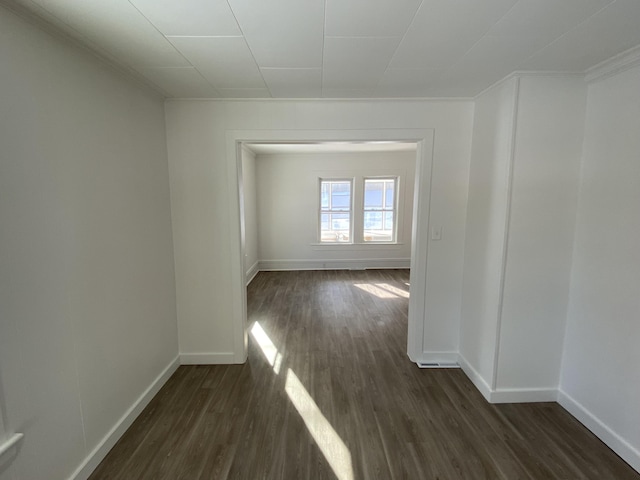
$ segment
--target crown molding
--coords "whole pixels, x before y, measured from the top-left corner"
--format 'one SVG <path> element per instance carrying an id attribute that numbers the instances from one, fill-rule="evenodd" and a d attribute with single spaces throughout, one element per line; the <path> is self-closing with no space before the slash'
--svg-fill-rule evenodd
<path id="1" fill-rule="evenodd" d="M 640 66 L 640 45 L 639 45 L 606 60 L 588 69 L 585 73 L 585 81 L 588 83 L 599 81 L 620 73 L 635 67 Z"/>

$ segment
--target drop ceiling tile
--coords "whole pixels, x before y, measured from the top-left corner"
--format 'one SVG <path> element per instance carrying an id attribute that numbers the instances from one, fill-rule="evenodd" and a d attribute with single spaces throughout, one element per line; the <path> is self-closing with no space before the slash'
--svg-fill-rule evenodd
<path id="1" fill-rule="evenodd" d="M 75 31 L 80 36 L 97 45 L 124 64 L 130 66 L 189 66 L 189 64 L 164 37 L 135 7 L 125 0 L 111 0 L 107 2 L 78 0 L 37 0 L 40 5 Z"/>
<path id="2" fill-rule="evenodd" d="M 234 16 L 226 0 L 129 0 L 157 29 L 165 35 L 210 36 L 230 36 L 242 34 L 238 26 Z"/>
<path id="3" fill-rule="evenodd" d="M 325 35 L 330 36 L 403 36 L 411 22 L 421 2 L 420 0 L 326 0 Z"/>
<path id="4" fill-rule="evenodd" d="M 194 67 L 171 67 L 167 68 L 146 68 L 140 69 L 140 73 L 167 93 L 170 97 L 181 98 L 212 98 L 221 96 L 216 91 L 202 76 Z"/>
<path id="5" fill-rule="evenodd" d="M 513 8 L 492 27 L 488 34 L 502 36 L 526 36 L 546 39 L 550 41 L 565 33 L 614 1 L 610 0 L 520 0 Z"/>
<path id="6" fill-rule="evenodd" d="M 354 89 L 332 88 L 323 88 L 322 97 L 325 98 L 374 98 L 375 94 L 374 95 L 375 89 L 373 88 Z"/>
<path id="7" fill-rule="evenodd" d="M 259 70 L 243 37 L 180 37 L 167 37 L 171 42 L 212 85 L 218 89 L 227 88 L 266 88 Z"/>
<path id="8" fill-rule="evenodd" d="M 445 68 L 454 64 L 515 4 L 518 0 L 490 0 L 481 2 L 477 0 L 424 0 L 392 60 L 390 66 L 394 68 Z"/>
<path id="9" fill-rule="evenodd" d="M 248 0 L 228 0 L 259 67 L 282 67 L 286 68 L 297 67 L 320 68 L 322 63 L 324 8 L 324 0 L 279 0 L 275 2 Z"/>
<path id="10" fill-rule="evenodd" d="M 323 89 L 363 89 L 376 87 L 386 68 L 400 40 L 398 37 L 327 37 L 325 41 L 323 69 Z"/>
<path id="11" fill-rule="evenodd" d="M 537 52 L 521 64 L 519 68 L 537 70 L 556 70 L 581 72 L 613 56 L 640 44 L 640 1 L 634 0 L 617 0 L 544 48 Z"/>
<path id="12" fill-rule="evenodd" d="M 443 70 L 416 68 L 411 68 L 399 69 L 389 68 L 384 73 L 378 85 L 378 89 L 385 88 L 422 88 L 441 76 Z"/>
<path id="13" fill-rule="evenodd" d="M 305 68 L 290 69 L 286 68 L 264 68 L 260 71 L 273 97 L 292 98 L 317 98 L 321 97 L 322 88 L 322 70 L 318 68 L 309 69 Z"/>
<path id="14" fill-rule="evenodd" d="M 220 88 L 218 90 L 221 96 L 225 98 L 270 98 L 271 96 L 268 89 L 264 88 Z"/>

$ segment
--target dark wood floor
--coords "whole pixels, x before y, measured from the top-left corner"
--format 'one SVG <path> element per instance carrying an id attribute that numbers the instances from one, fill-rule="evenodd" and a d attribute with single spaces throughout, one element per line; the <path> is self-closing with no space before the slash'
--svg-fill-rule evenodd
<path id="1" fill-rule="evenodd" d="M 249 361 L 243 366 L 181 366 L 94 472 L 90 479 L 345 479 L 640 479 L 634 471 L 556 403 L 489 405 L 460 370 L 420 370 L 406 357 L 408 270 L 381 271 L 261 272 L 249 286 L 249 318 L 257 324 L 250 337 Z"/>

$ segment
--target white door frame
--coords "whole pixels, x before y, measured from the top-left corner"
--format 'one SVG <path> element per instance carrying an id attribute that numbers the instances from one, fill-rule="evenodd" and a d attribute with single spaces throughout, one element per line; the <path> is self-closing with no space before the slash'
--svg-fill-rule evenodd
<path id="1" fill-rule="evenodd" d="M 248 354 L 247 311 L 244 263 L 245 250 L 242 157 L 242 143 L 302 143 L 344 141 L 382 141 L 415 142 L 417 147 L 412 229 L 410 298 L 409 303 L 407 352 L 411 361 L 418 361 L 423 354 L 426 305 L 427 267 L 429 240 L 429 219 L 433 157 L 434 129 L 366 129 L 362 130 L 230 130 L 226 132 L 226 150 L 229 193 L 229 219 L 231 278 L 232 286 L 233 338 L 234 363 L 245 363 Z"/>

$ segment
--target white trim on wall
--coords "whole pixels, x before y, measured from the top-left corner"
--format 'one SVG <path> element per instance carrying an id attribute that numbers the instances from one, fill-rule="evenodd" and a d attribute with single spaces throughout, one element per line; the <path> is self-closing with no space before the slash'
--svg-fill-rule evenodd
<path id="1" fill-rule="evenodd" d="M 633 468 L 640 473 L 640 452 L 609 427 L 600 419 L 581 404 L 565 392 L 559 389 L 557 396 L 558 403 L 585 426 Z"/>
<path id="2" fill-rule="evenodd" d="M 86 480 L 126 431 L 132 424 L 181 364 L 179 355 L 163 370 L 163 371 L 131 406 L 78 468 L 69 478 L 69 480 Z"/>
<path id="3" fill-rule="evenodd" d="M 247 270 L 246 275 L 246 285 L 250 285 L 248 284 L 253 280 L 260 270 L 259 266 L 261 262 L 257 261 Z"/>
<path id="4" fill-rule="evenodd" d="M 354 270 L 377 269 L 406 269 L 410 268 L 410 258 L 398 259 L 391 258 L 387 259 L 371 258 L 373 259 L 349 259 L 297 260 L 263 260 L 259 261 L 259 271 L 283 271 L 306 270 L 323 270 L 346 269 Z"/>
<path id="5" fill-rule="evenodd" d="M 238 362 L 236 356 L 233 352 L 225 352 L 221 353 L 217 352 L 205 352 L 201 353 L 194 353 L 180 354 L 180 365 L 205 365 L 228 364 L 245 363 L 243 362 Z"/>

